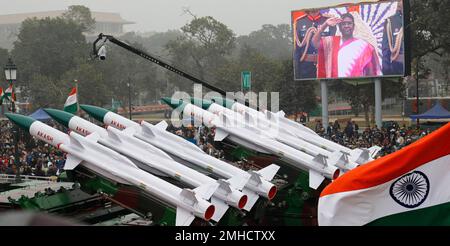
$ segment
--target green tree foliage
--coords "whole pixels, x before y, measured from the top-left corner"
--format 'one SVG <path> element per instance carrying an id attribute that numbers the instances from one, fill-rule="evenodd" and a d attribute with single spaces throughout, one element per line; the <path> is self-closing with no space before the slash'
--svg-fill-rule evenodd
<path id="1" fill-rule="evenodd" d="M 74 68 L 66 72 L 62 76 L 61 83 L 61 87 L 65 88 L 63 98 L 60 99 L 55 107 L 62 107 L 61 102 L 65 101 L 67 97 L 71 87 L 75 85 L 75 80 L 77 80 L 78 86 L 78 99 L 80 103 L 96 105 L 105 105 L 111 102 L 112 94 L 111 90 L 108 88 L 109 84 L 104 79 L 103 73 L 99 73 L 96 64 L 91 62 L 87 63 L 82 63 L 78 65 Z"/>
<path id="2" fill-rule="evenodd" d="M 248 46 L 253 48 L 257 50 L 266 56 L 274 59 L 283 60 L 287 59 L 292 56 L 292 35 L 290 25 L 286 24 L 280 24 L 276 26 L 268 24 L 264 24 L 260 30 L 254 31 L 247 35 L 241 36 L 237 38 L 237 42 L 239 47 Z"/>
<path id="3" fill-rule="evenodd" d="M 92 16 L 89 8 L 86 7 L 82 5 L 71 5 L 73 6 L 69 6 L 67 11 L 63 14 L 63 18 L 74 21 L 76 23 L 81 26 L 83 31 L 88 32 L 90 32 L 94 29 L 96 21 L 95 20 Z"/>
<path id="4" fill-rule="evenodd" d="M 26 85 L 26 88 L 29 93 L 28 98 L 29 96 L 30 102 L 34 103 L 34 108 L 47 107 L 62 108 L 67 97 L 70 91 L 64 81 L 51 78 L 44 75 L 35 73 L 29 80 L 33 82 Z"/>
<path id="5" fill-rule="evenodd" d="M 280 93 L 280 109 L 284 110 L 288 114 L 294 114 L 298 112 L 304 112 L 311 113 L 317 106 L 317 99 L 313 89 L 317 86 L 317 81 L 294 81 L 292 61 L 291 59 L 282 61 L 282 75 L 281 79 L 277 85 Z"/>
<path id="6" fill-rule="evenodd" d="M 411 6 L 411 30 L 412 38 L 411 42 L 413 50 L 412 54 L 414 58 L 421 57 L 427 54 L 432 53 L 438 54 L 440 56 L 445 53 L 450 53 L 450 29 L 448 23 L 450 23 L 450 17 L 449 12 L 450 0 L 410 0 Z"/>
<path id="7" fill-rule="evenodd" d="M 229 59 L 227 64 L 219 68 L 217 72 L 217 81 L 216 85 L 227 91 L 239 91 L 241 88 L 241 71 L 251 71 L 252 75 L 252 92 L 268 92 L 276 85 L 275 81 L 279 81 L 280 79 L 281 70 L 279 61 L 268 58 L 255 49 L 248 46 L 245 46 L 241 49 L 239 58 Z"/>
<path id="8" fill-rule="evenodd" d="M 166 32 L 139 33 L 130 32 L 123 34 L 119 39 L 126 40 L 131 43 L 138 43 L 142 45 L 147 51 L 153 54 L 158 56 L 167 57 L 170 55 L 165 48 L 167 43 L 171 41 L 175 40 L 183 35 L 181 31 L 177 30 L 170 30 Z"/>
<path id="9" fill-rule="evenodd" d="M 160 84 L 165 80 L 159 79 L 156 75 L 156 65 L 140 57 L 135 55 L 120 47 L 113 45 L 107 45 L 108 56 L 105 61 L 95 63 L 96 67 L 96 72 L 102 74 L 102 82 L 110 92 L 109 103 L 112 96 L 116 100 L 120 100 L 123 104 L 128 106 L 128 99 L 129 95 L 128 90 L 127 83 L 131 84 L 132 96 L 132 103 L 137 104 L 136 94 L 143 91 L 146 100 L 155 102 L 157 100 L 162 96 L 161 91 L 165 91 L 165 87 Z M 135 43 L 131 43 L 132 46 L 145 51 L 145 49 L 142 45 Z"/>
<path id="10" fill-rule="evenodd" d="M 14 60 L 18 68 L 18 75 L 17 85 L 22 86 L 23 90 L 21 96 L 24 98 L 28 96 L 35 108 L 44 105 L 53 105 L 58 101 L 60 106 L 65 100 L 61 101 L 60 92 L 64 87 L 61 83 L 61 76 L 66 72 L 76 67 L 80 60 L 87 60 L 89 47 L 86 42 L 85 38 L 82 34 L 82 27 L 75 22 L 61 18 L 52 18 L 38 19 L 26 19 L 22 24 L 18 38 L 11 53 Z"/>
<path id="11" fill-rule="evenodd" d="M 226 61 L 225 57 L 230 54 L 235 46 L 235 34 L 227 26 L 208 16 L 208 17 L 195 18 L 189 23 L 182 27 L 183 35 L 175 40 L 167 43 L 166 47 L 170 54 L 174 65 L 188 71 L 203 80 L 214 81 L 218 78 L 215 73 Z M 181 87 L 179 88 L 188 90 L 188 87 L 176 82 L 181 79 L 178 77 L 173 77 L 173 74 L 169 74 L 169 79 L 171 83 Z M 182 80 L 181 82 L 187 82 Z"/>
<path id="12" fill-rule="evenodd" d="M 44 19 L 28 19 L 23 22 L 12 52 L 15 62 L 20 70 L 18 74 L 18 84 L 24 84 L 33 83 L 32 78 L 35 74 L 44 75 L 51 79 L 59 79 L 62 74 L 76 66 L 78 60 L 83 58 L 87 59 L 87 52 L 89 48 L 84 37 L 81 32 L 83 28 L 74 22 L 59 18 L 50 19 L 49 17 Z"/>
<path id="13" fill-rule="evenodd" d="M 7 62 L 9 57 L 9 53 L 7 49 L 0 48 L 0 64 L 2 71 L 0 77 L 0 81 L 5 81 L 6 79 L 4 74 L 3 69 L 5 66 Z M 0 84 L 0 86 L 3 86 L 3 84 Z"/>

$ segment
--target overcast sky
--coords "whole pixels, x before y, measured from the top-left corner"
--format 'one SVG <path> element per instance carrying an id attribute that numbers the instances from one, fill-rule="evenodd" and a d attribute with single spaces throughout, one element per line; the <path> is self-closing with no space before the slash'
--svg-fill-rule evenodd
<path id="1" fill-rule="evenodd" d="M 191 20 L 190 16 L 183 13 L 183 8 L 188 7 L 190 11 L 200 17 L 209 15 L 225 24 L 239 35 L 247 34 L 253 31 L 260 29 L 263 24 L 275 24 L 290 23 L 290 11 L 300 9 L 305 2 L 318 1 L 316 0 L 203 0 L 0 0 L 1 5 L 0 14 L 9 14 L 53 10 L 62 10 L 71 5 L 84 5 L 88 7 L 93 11 L 116 12 L 120 13 L 124 19 L 136 22 L 136 24 L 126 26 L 126 31 L 157 31 L 162 32 L 172 29 L 178 29 Z"/>

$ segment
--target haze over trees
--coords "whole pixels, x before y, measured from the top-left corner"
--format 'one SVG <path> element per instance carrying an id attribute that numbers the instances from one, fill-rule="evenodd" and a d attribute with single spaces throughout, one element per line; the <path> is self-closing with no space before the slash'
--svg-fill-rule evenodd
<path id="1" fill-rule="evenodd" d="M 192 91 L 192 82 L 160 67 L 113 44 L 107 44 L 107 60 L 102 62 L 92 60 L 90 54 L 92 47 L 83 34 L 91 31 L 95 21 L 91 16 L 89 9 L 83 6 L 72 6 L 61 18 L 31 19 L 24 21 L 12 50 L 9 52 L 18 68 L 17 86 L 21 86 L 23 97 L 29 100 L 34 108 L 46 106 L 61 108 L 71 87 L 78 81 L 80 102 L 102 106 L 110 105 L 112 100 L 121 101 L 123 106 L 128 106 L 128 82 L 131 87 L 133 105 L 155 103 L 163 96 L 171 96 L 175 90 Z M 256 92 L 280 91 L 280 107 L 289 114 L 301 111 L 312 112 L 318 105 L 318 81 L 293 81 L 291 25 L 287 24 L 273 25 L 267 24 L 247 35 L 238 36 L 226 25 L 209 16 L 201 17 L 193 16 L 192 20 L 180 29 L 146 35 L 130 32 L 118 38 L 162 58 L 178 68 L 227 91 L 240 91 L 241 71 L 252 71 L 252 90 Z M 412 0 L 411 29 L 412 56 L 415 62 L 417 57 L 426 58 L 421 60 L 420 71 L 426 71 L 429 57 L 440 60 L 440 71 L 448 71 L 450 46 L 449 41 L 450 30 L 447 25 L 450 21 L 448 13 L 449 0 L 438 1 L 434 0 L 421 1 Z M 341 90 L 357 114 L 364 113 L 367 120 L 374 103 L 373 96 L 373 85 L 369 84 L 355 86 L 341 81 L 331 82 L 331 89 Z M 403 83 L 385 81 L 383 85 L 383 97 L 402 95 Z M 7 63 L 8 51 L 0 48 L 0 64 Z M 6 83 L 0 84 L 5 89 Z"/>

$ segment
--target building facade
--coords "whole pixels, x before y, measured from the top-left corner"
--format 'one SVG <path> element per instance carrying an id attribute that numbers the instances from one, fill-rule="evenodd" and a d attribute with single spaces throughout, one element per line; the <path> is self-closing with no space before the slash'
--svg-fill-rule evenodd
<path id="1" fill-rule="evenodd" d="M 11 14 L 5 15 L 0 15 L 0 47 L 11 49 L 14 41 L 15 41 L 20 30 L 21 23 L 25 20 L 29 18 L 35 18 L 42 19 L 48 17 L 52 18 L 61 17 L 64 12 L 64 9 L 59 11 L 36 12 L 30 13 Z M 99 12 L 91 12 L 92 17 L 94 18 L 96 22 L 94 30 L 90 33 L 84 34 L 87 36 L 95 36 L 99 33 L 105 33 L 115 35 L 120 35 L 124 33 L 124 25 L 131 24 L 135 23 L 130 21 L 125 20 L 121 17 L 119 13 Z"/>

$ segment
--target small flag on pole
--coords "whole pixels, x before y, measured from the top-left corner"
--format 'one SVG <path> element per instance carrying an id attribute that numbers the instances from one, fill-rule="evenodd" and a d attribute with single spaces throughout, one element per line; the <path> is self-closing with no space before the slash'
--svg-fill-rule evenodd
<path id="1" fill-rule="evenodd" d="M 0 105 L 4 104 L 3 103 L 3 101 L 4 93 L 2 87 L 0 87 Z"/>
<path id="2" fill-rule="evenodd" d="M 11 99 L 12 91 L 12 85 L 10 85 L 5 91 L 3 97 L 4 98 L 8 99 L 6 100 L 11 100 L 10 97 Z"/>
<path id="3" fill-rule="evenodd" d="M 64 105 L 64 111 L 74 114 L 77 112 L 78 108 L 77 91 L 76 87 L 73 87 Z"/>

